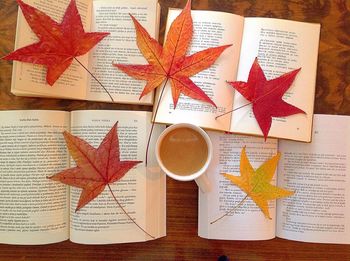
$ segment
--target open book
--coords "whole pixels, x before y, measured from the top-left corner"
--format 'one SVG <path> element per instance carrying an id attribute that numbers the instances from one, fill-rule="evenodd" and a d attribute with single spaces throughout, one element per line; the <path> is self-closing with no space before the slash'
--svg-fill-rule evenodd
<path id="1" fill-rule="evenodd" d="M 194 35 L 190 52 L 196 52 L 205 48 L 228 44 L 233 44 L 219 58 L 213 66 L 199 73 L 192 78 L 195 83 L 204 90 L 209 97 L 217 104 L 217 109 L 211 105 L 185 97 L 181 96 L 175 110 L 173 104 L 170 86 L 166 86 L 155 121 L 165 123 L 189 122 L 205 128 L 255 135 L 263 135 L 252 112 L 251 105 L 237 110 L 231 114 L 215 119 L 215 117 L 239 107 L 249 102 L 231 87 L 225 81 L 247 81 L 249 72 L 255 58 L 257 57 L 267 79 L 271 79 L 298 68 L 302 68 L 293 84 L 283 97 L 287 102 L 305 111 L 307 114 L 298 114 L 282 118 L 274 118 L 269 134 L 270 137 L 275 137 L 309 142 L 311 138 L 311 133 L 313 113 L 320 25 L 269 18 L 247 18 L 229 13 L 209 11 L 191 11 L 194 23 Z M 167 24 L 168 28 L 180 11 L 170 9 Z"/>
<path id="2" fill-rule="evenodd" d="M 75 111 L 71 112 L 57 111 L 0 111 L 0 120 L 0 243 L 17 244 L 45 244 L 58 242 L 69 239 L 74 242 L 85 244 L 101 244 L 145 241 L 151 239 L 130 220 L 118 206 L 107 189 L 87 205 L 75 212 L 81 189 L 74 188 L 46 178 L 75 164 L 70 159 L 62 133 L 67 130 L 85 140 L 95 147 L 99 145 L 103 138 L 114 124 L 118 121 L 118 131 L 121 160 L 139 160 L 144 161 L 147 136 L 149 132 L 151 113 L 137 111 Z M 156 238 L 165 236 L 165 175 L 161 173 L 154 157 L 150 153 L 149 164 L 146 170 L 144 163 L 139 164 L 125 175 L 122 179 L 110 185 L 118 200 L 129 214 L 139 225 Z M 162 130 L 161 126 L 155 126 L 151 147 Z"/>
<path id="3" fill-rule="evenodd" d="M 124 63 L 141 64 L 146 62 L 138 50 L 136 43 L 135 29 L 129 14 L 133 15 L 140 20 L 148 31 L 153 37 L 158 35 L 159 13 L 159 6 L 156 0 L 77 0 L 77 5 L 81 16 L 85 31 L 111 32 L 108 36 L 86 55 L 77 58 L 103 84 L 116 102 L 121 103 L 132 103 L 153 104 L 153 96 L 149 95 L 139 102 L 139 96 L 143 88 L 143 83 L 130 78 L 112 66 L 113 61 Z M 75 61 L 64 73 L 53 86 L 49 86 L 45 81 L 46 70 L 44 66 L 14 61 L 13 67 L 11 91 L 14 95 L 51 97 L 111 102 L 109 96 L 99 84 L 90 76 L 86 70 Z M 53 1 L 25 0 L 26 3 L 32 5 L 60 22 L 70 0 Z M 19 9 L 15 49 L 20 48 L 35 42 L 37 38 L 28 25 Z"/>
<path id="4" fill-rule="evenodd" d="M 212 184 L 213 190 L 207 194 L 199 193 L 199 225 L 198 230 L 199 236 L 212 239 L 243 240 L 264 240 L 279 237 L 292 240 L 321 243 L 343 243 L 350 244 L 350 217 L 349 204 L 350 178 L 348 174 L 350 170 L 350 117 L 329 115 L 314 115 L 313 143 L 301 143 L 297 142 L 271 139 L 264 143 L 263 139 L 256 137 L 248 137 L 210 132 L 214 150 L 214 158 L 208 172 L 208 176 Z M 219 174 L 223 172 L 239 175 L 240 154 L 243 146 L 246 146 L 247 155 L 254 169 L 256 169 L 265 161 L 278 151 L 282 153 L 274 182 L 279 186 L 296 192 L 293 196 L 275 201 L 269 201 L 269 210 L 272 220 L 267 219 L 253 201 L 249 198 L 231 214 L 212 224 L 209 224 L 234 207 L 245 197 L 245 193 Z"/>

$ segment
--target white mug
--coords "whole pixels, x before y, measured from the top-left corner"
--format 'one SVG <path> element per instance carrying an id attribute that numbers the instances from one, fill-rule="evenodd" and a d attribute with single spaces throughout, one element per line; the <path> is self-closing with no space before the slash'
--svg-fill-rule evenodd
<path id="1" fill-rule="evenodd" d="M 210 192 L 211 188 L 209 181 L 206 175 L 206 171 L 208 168 L 211 161 L 213 152 L 212 145 L 211 141 L 208 135 L 204 130 L 197 126 L 191 124 L 185 123 L 179 123 L 170 126 L 163 131 L 159 137 L 156 144 L 156 158 L 162 170 L 170 177 L 176 180 L 181 181 L 190 181 L 195 180 L 202 192 Z M 189 128 L 195 131 L 203 137 L 205 141 L 207 146 L 208 152 L 207 158 L 203 166 L 197 171 L 191 174 L 187 175 L 178 175 L 172 172 L 165 167 L 160 156 L 160 146 L 162 142 L 165 137 L 169 132 L 179 128 Z"/>

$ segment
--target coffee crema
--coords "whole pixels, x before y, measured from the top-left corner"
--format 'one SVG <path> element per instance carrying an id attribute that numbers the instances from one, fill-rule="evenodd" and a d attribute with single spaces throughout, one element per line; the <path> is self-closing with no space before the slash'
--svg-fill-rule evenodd
<path id="1" fill-rule="evenodd" d="M 159 149 L 159 155 L 162 162 L 166 169 L 173 173 L 177 175 L 186 176 L 195 173 L 201 169 L 205 164 L 208 158 L 208 146 L 205 140 L 200 133 L 192 129 L 187 127 L 175 129 L 166 134 L 161 143 Z"/>

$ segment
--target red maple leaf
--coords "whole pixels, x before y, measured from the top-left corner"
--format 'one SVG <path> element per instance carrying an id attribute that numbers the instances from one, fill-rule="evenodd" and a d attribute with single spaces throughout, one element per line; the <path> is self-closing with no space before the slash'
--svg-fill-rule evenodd
<path id="1" fill-rule="evenodd" d="M 181 93 L 192 98 L 208 102 L 215 106 L 215 103 L 205 94 L 203 90 L 193 83 L 189 77 L 194 75 L 203 70 L 211 66 L 224 50 L 231 45 L 227 45 L 218 47 L 211 48 L 201 51 L 189 56 L 185 56 L 191 41 L 193 33 L 193 24 L 191 14 L 191 1 L 189 0 L 180 14 L 173 22 L 169 30 L 165 43 L 163 48 L 155 39 L 154 40 L 136 19 L 131 15 L 136 30 L 137 44 L 141 52 L 149 64 L 147 65 L 131 65 L 113 64 L 118 68 L 130 76 L 140 80 L 144 80 L 148 82 L 140 96 L 140 99 L 157 87 L 164 81 L 170 81 L 171 85 L 174 107 L 176 107 L 180 94 Z"/>
<path id="2" fill-rule="evenodd" d="M 106 36 L 110 33 L 86 33 L 83 28 L 82 22 L 76 6 L 75 0 L 71 0 L 61 23 L 57 23 L 46 14 L 35 8 L 22 2 L 21 0 L 17 0 L 25 18 L 35 34 L 39 37 L 39 42 L 33 44 L 19 49 L 4 57 L 5 60 L 14 60 L 31 63 L 43 65 L 47 66 L 47 72 L 46 79 L 48 84 L 52 85 L 70 65 L 75 57 L 80 56 L 85 54 Z"/>
<path id="3" fill-rule="evenodd" d="M 127 172 L 141 161 L 120 161 L 119 142 L 117 134 L 117 124 L 115 124 L 103 140 L 97 149 L 96 149 L 83 140 L 78 137 L 74 136 L 67 132 L 63 133 L 69 151 L 76 163 L 77 167 L 70 168 L 54 175 L 48 178 L 65 184 L 83 189 L 81 193 L 79 201 L 75 211 L 77 211 L 98 196 L 105 188 L 107 185 L 113 196 L 110 185 L 123 177 Z"/>
<path id="4" fill-rule="evenodd" d="M 244 82 L 238 81 L 228 83 L 239 92 L 243 96 L 252 103 L 253 113 L 263 133 L 265 139 L 267 138 L 272 122 L 272 117 L 283 117 L 299 113 L 305 113 L 304 111 L 292 105 L 285 102 L 282 98 L 284 94 L 290 87 L 301 68 L 291 71 L 271 80 L 267 80 L 256 58 L 250 70 L 248 78 L 248 82 Z"/>

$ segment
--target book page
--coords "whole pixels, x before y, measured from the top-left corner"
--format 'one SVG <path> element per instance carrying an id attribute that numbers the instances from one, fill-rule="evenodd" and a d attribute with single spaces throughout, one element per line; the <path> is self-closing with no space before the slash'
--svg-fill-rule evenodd
<path id="1" fill-rule="evenodd" d="M 223 215 L 239 204 L 244 198 L 246 194 L 230 181 L 220 174 L 225 173 L 240 176 L 240 157 L 243 146 L 246 146 L 247 155 L 253 168 L 256 169 L 264 162 L 277 153 L 277 140 L 273 139 L 268 139 L 265 143 L 262 138 L 236 135 L 214 132 L 208 132 L 213 144 L 213 159 L 207 172 L 208 177 L 212 186 L 212 190 L 208 193 L 199 192 L 199 216 L 198 233 L 200 237 L 212 239 L 239 240 L 261 240 L 270 239 L 275 237 L 275 201 L 269 201 L 269 212 L 272 219 L 267 219 L 262 212 L 252 200 L 248 197 L 241 206 L 231 213 L 214 223 L 210 223 Z M 275 178 L 273 178 L 273 183 L 275 183 Z"/>
<path id="2" fill-rule="evenodd" d="M 57 97 L 75 99 L 85 99 L 87 80 L 87 71 L 74 60 L 71 65 L 51 87 L 46 81 L 46 74 L 47 68 L 46 66 L 14 61 L 13 63 L 12 82 L 11 90 L 15 95 Z M 26 0 L 25 3 L 29 4 L 44 12 L 60 24 L 65 11 L 70 1 L 68 0 L 55 1 L 39 0 Z M 19 8 L 16 36 L 15 50 L 32 44 L 38 42 L 38 38 L 29 26 Z M 77 0 L 78 9 L 81 16 L 85 31 L 90 31 L 91 0 Z M 88 61 L 88 56 L 84 55 L 76 58 L 86 66 Z"/>
<path id="3" fill-rule="evenodd" d="M 75 212 L 81 189 L 71 188 L 71 231 L 70 238 L 72 242 L 87 244 L 101 244 L 145 241 L 151 239 L 132 222 L 119 207 L 113 198 L 108 187 L 96 198 L 77 212 Z M 144 163 L 139 164 L 131 170 L 120 180 L 110 185 L 113 192 L 120 203 L 139 225 L 156 238 L 165 235 L 165 178 L 152 158 L 148 166 L 150 171 L 146 170 Z M 118 121 L 118 132 L 121 160 L 145 160 L 145 154 L 147 138 L 149 133 L 151 112 L 121 111 L 73 111 L 72 116 L 72 134 L 77 135 L 97 148 L 104 137 L 113 125 Z M 155 125 L 154 139 L 156 139 L 161 127 Z M 149 156 L 153 157 L 154 153 L 150 152 Z M 154 202 L 149 202 L 151 198 Z"/>
<path id="4" fill-rule="evenodd" d="M 280 141 L 279 146 L 282 155 L 278 170 L 278 182 L 280 186 L 295 190 L 294 196 L 278 201 L 277 228 L 277 236 L 288 239 L 302 241 L 321 243 L 350 243 L 350 214 L 349 210 L 350 194 L 350 179 L 349 175 L 350 167 L 350 118 L 346 116 L 326 115 L 314 115 L 313 139 L 311 144 L 304 144 L 288 141 Z"/>
<path id="5" fill-rule="evenodd" d="M 159 108 L 157 115 L 156 122 L 171 123 L 186 122 L 212 129 L 228 130 L 230 125 L 230 117 L 222 117 L 215 121 L 215 117 L 227 111 L 232 110 L 233 95 L 234 91 L 226 82 L 235 79 L 238 66 L 240 47 L 243 28 L 243 17 L 228 13 L 208 11 L 196 11 L 191 11 L 194 26 L 192 43 L 189 49 L 189 55 L 207 48 L 223 45 L 231 44 L 234 45 L 225 50 L 212 66 L 205 70 L 200 72 L 190 79 L 207 94 L 218 107 L 216 108 L 210 104 L 190 98 L 181 94 L 176 109 L 174 109 L 170 83 L 167 84 Z M 181 10 L 169 10 L 167 26 L 168 31 L 172 21 L 177 17 Z M 162 87 L 160 85 L 158 93 Z"/>
<path id="6" fill-rule="evenodd" d="M 62 132 L 69 129 L 69 113 L 56 111 L 0 111 L 0 118 L 0 234 L 0 243 L 33 245 L 34 244 L 48 244 L 62 241 L 69 238 L 69 188 L 62 184 L 52 181 L 46 178 L 63 170 L 69 166 L 69 160 Z"/>
<path id="7" fill-rule="evenodd" d="M 109 36 L 97 46 L 95 50 L 90 55 L 90 69 L 94 74 L 106 88 L 116 102 L 121 103 L 136 103 L 153 104 L 153 95 L 151 94 L 139 100 L 140 93 L 141 94 L 146 82 L 134 79 L 112 65 L 112 63 L 131 64 L 147 64 L 147 62 L 139 50 L 136 44 L 136 34 L 133 22 L 129 14 L 132 14 L 146 29 L 152 37 L 157 38 L 158 27 L 159 25 L 157 6 L 157 0 L 145 0 L 147 1 L 131 0 L 116 1 L 108 0 L 93 1 L 93 11 L 92 31 L 101 31 L 110 32 Z M 87 90 L 87 100 L 112 101 L 105 91 L 94 79 L 90 77 L 89 86 Z"/>
<path id="8" fill-rule="evenodd" d="M 307 114 L 297 114 L 286 117 L 273 118 L 269 136 L 304 141 L 310 141 L 312 124 L 315 91 L 317 60 L 320 28 L 319 24 L 304 23 L 279 19 L 263 18 L 245 18 L 244 30 L 238 75 L 237 81 L 247 81 L 249 72 L 255 58 L 257 57 L 267 79 L 273 79 L 285 73 L 296 69 L 301 68 L 294 82 L 284 95 L 283 99 L 287 102 L 303 110 Z M 252 112 L 252 106 L 250 105 L 235 111 L 232 115 L 231 131 L 240 133 L 263 135 Z M 245 104 L 250 103 L 236 91 L 234 102 L 234 108 L 237 108 Z"/>

